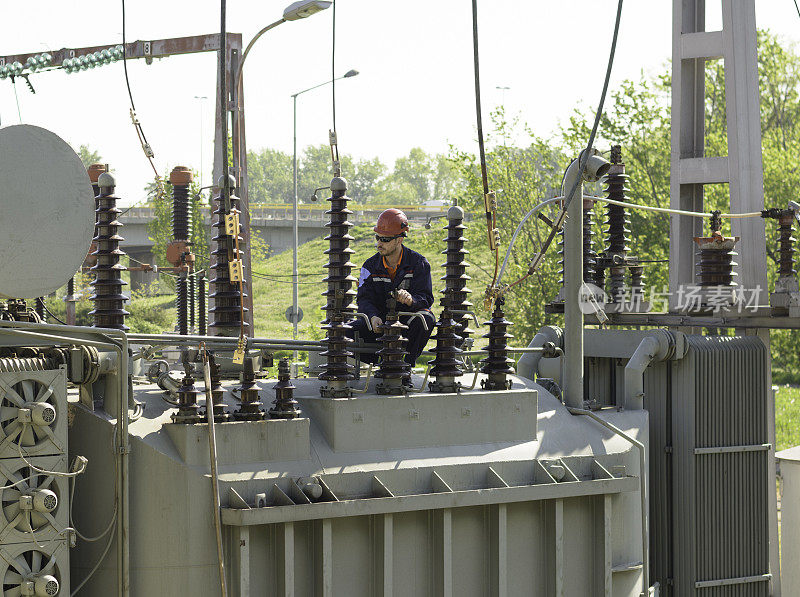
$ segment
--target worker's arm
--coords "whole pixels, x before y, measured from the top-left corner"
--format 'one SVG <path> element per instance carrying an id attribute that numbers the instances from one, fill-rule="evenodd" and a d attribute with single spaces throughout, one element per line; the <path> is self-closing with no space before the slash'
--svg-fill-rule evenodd
<path id="1" fill-rule="evenodd" d="M 371 319 L 374 317 L 380 317 L 380 313 L 376 305 L 378 298 L 378 293 L 375 282 L 372 281 L 370 272 L 366 267 L 362 267 L 358 281 L 357 300 L 359 311 L 365 314 Z"/>
<path id="2" fill-rule="evenodd" d="M 429 262 L 423 258 L 420 266 L 415 268 L 409 291 L 413 300 L 410 308 L 413 312 L 425 309 L 430 309 L 434 300 L 432 289 L 431 271 Z"/>

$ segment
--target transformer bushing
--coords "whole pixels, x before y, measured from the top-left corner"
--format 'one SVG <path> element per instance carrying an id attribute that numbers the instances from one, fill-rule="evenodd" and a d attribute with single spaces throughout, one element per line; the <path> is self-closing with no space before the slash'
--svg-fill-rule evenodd
<path id="1" fill-rule="evenodd" d="M 778 278 L 776 279 L 774 292 L 770 294 L 769 302 L 771 307 L 777 310 L 775 314 L 786 315 L 793 317 L 800 317 L 800 290 L 794 266 L 796 250 L 794 246 L 796 239 L 792 236 L 794 220 L 796 216 L 795 211 L 791 209 L 776 209 L 762 210 L 762 217 L 776 219 L 778 224 Z"/>
<path id="2" fill-rule="evenodd" d="M 187 366 L 185 369 L 185 373 L 176 392 L 178 397 L 178 412 L 171 416 L 173 422 L 178 423 L 196 423 L 203 421 L 197 401 L 197 391 L 195 387 L 195 380 L 191 372 L 191 368 Z"/>
<path id="3" fill-rule="evenodd" d="M 192 231 L 191 208 L 189 197 L 189 189 L 192 179 L 192 173 L 187 167 L 177 166 L 171 171 L 169 179 L 173 189 L 172 222 L 172 232 L 173 240 L 167 250 L 169 260 L 176 266 L 181 266 L 191 245 Z M 189 305 L 190 299 L 187 275 L 187 271 L 183 268 L 179 273 L 176 285 L 176 297 L 177 327 L 179 335 L 189 335 Z"/>
<path id="4" fill-rule="evenodd" d="M 649 303 L 645 303 L 645 287 L 644 266 L 633 260 L 629 266 L 631 295 L 632 311 L 649 309 Z"/>
<path id="5" fill-rule="evenodd" d="M 489 340 L 489 345 L 485 348 L 489 355 L 481 361 L 482 366 L 480 371 L 487 375 L 487 379 L 482 380 L 482 386 L 487 390 L 503 390 L 510 389 L 512 383 L 506 377 L 515 373 L 512 359 L 508 357 L 508 339 L 514 337 L 507 331 L 512 322 L 506 319 L 503 307 L 505 300 L 501 295 L 495 301 L 495 306 L 491 320 L 484 324 L 489 326 L 489 332 L 482 337 Z"/>
<path id="6" fill-rule="evenodd" d="M 625 294 L 625 279 L 626 261 L 630 250 L 628 245 L 630 241 L 630 220 L 625 207 L 608 203 L 606 209 L 606 245 L 604 258 L 600 264 L 609 269 L 609 296 L 612 303 L 622 302 Z M 611 147 L 611 166 L 606 178 L 605 192 L 608 199 L 625 202 L 627 189 L 626 184 L 629 177 L 625 174 L 625 165 L 622 159 L 620 144 Z M 600 267 L 599 272 L 604 268 Z"/>
<path id="7" fill-rule="evenodd" d="M 353 353 L 347 350 L 347 345 L 354 341 L 345 334 L 352 328 L 350 324 L 355 308 L 352 303 L 357 292 L 352 288 L 356 280 L 351 274 L 353 265 L 350 261 L 350 255 L 355 251 L 348 245 L 353 238 L 349 233 L 352 224 L 348 220 L 348 216 L 353 213 L 347 208 L 347 183 L 344 178 L 336 177 L 331 180 L 331 208 L 325 213 L 330 215 L 330 222 L 325 225 L 331 230 L 325 240 L 329 240 L 329 248 L 325 252 L 329 259 L 326 267 L 328 274 L 324 280 L 327 284 L 327 290 L 323 294 L 327 300 L 325 308 L 326 316 L 322 328 L 326 330 L 326 339 L 322 341 L 328 349 L 320 353 L 326 360 L 318 379 L 328 382 L 319 389 L 322 397 L 349 397 L 353 392 L 347 385 L 348 381 L 355 379 L 354 366 L 347 362 L 347 357 L 352 357 Z"/>
<path id="8" fill-rule="evenodd" d="M 714 211 L 711 217 L 711 235 L 707 237 L 695 237 L 694 240 L 698 247 L 698 260 L 696 264 L 696 282 L 701 290 L 701 305 L 719 307 L 729 305 L 735 302 L 736 273 L 733 268 L 738 264 L 732 260 L 737 255 L 733 250 L 740 237 L 724 237 L 721 232 L 721 220 L 719 211 Z"/>
<path id="9" fill-rule="evenodd" d="M 94 242 L 97 249 L 91 254 L 98 260 L 91 270 L 94 274 L 96 279 L 90 283 L 94 288 L 94 294 L 90 297 L 95 307 L 90 313 L 94 318 L 94 327 L 117 329 L 126 331 L 125 318 L 129 313 L 122 307 L 129 298 L 122 294 L 122 288 L 127 284 L 122 279 L 121 274 L 128 269 L 120 263 L 120 257 L 125 254 L 119 247 L 120 241 L 125 240 L 117 232 L 122 225 L 116 218 L 121 211 L 116 206 L 118 197 L 114 196 L 115 181 L 112 175 L 105 172 L 99 175 L 98 184 L 101 192 L 96 198 L 96 221 Z"/>
<path id="10" fill-rule="evenodd" d="M 260 420 L 264 418 L 264 414 L 260 407 L 260 402 L 259 391 L 255 381 L 254 358 L 250 357 L 246 357 L 244 361 L 241 377 L 241 383 L 237 389 L 240 406 L 238 410 L 233 413 L 233 418 L 239 420 Z"/>
<path id="11" fill-rule="evenodd" d="M 212 240 L 214 244 L 212 255 L 214 277 L 210 281 L 212 291 L 210 295 L 214 305 L 210 310 L 210 321 L 209 327 L 214 329 L 215 335 L 230 336 L 238 336 L 243 325 L 246 333 L 249 326 L 242 318 L 242 313 L 249 310 L 241 303 L 247 296 L 248 289 L 243 276 L 242 287 L 244 291 L 240 292 L 240 283 L 231 281 L 229 265 L 231 260 L 240 260 L 245 251 L 243 238 L 241 234 L 241 224 L 238 233 L 239 252 L 235 247 L 236 238 L 226 235 L 225 220 L 226 213 L 221 191 L 215 199 L 215 220 L 213 226 L 216 230 L 216 235 Z M 230 199 L 230 209 L 240 211 L 240 199 L 232 193 Z M 235 180 L 230 176 L 230 189 L 234 188 Z M 221 177 L 218 183 L 221 189 L 224 183 Z"/>
<path id="12" fill-rule="evenodd" d="M 212 401 L 214 417 L 215 421 L 225 421 L 229 418 L 225 411 L 224 394 L 224 390 L 221 383 L 221 369 L 220 364 L 216 362 L 215 356 L 213 352 L 209 352 L 208 357 L 209 363 Z"/>
<path id="13" fill-rule="evenodd" d="M 196 281 L 196 275 L 192 273 L 192 274 L 188 276 L 188 288 L 187 292 L 188 296 L 188 327 L 191 333 L 195 332 L 196 316 L 196 300 L 197 296 Z"/>
<path id="14" fill-rule="evenodd" d="M 385 322 L 382 327 L 383 333 L 379 340 L 383 347 L 377 353 L 380 359 L 379 368 L 374 377 L 383 381 L 376 385 L 376 393 L 381 394 L 399 395 L 404 393 L 403 385 L 410 379 L 410 373 L 411 365 L 405 361 L 408 326 L 401 322 L 397 311 L 397 300 L 391 296 L 387 301 L 388 310 Z"/>
<path id="15" fill-rule="evenodd" d="M 455 333 L 456 324 L 449 309 L 445 306 L 436 325 L 436 346 L 434 350 L 435 357 L 431 362 L 430 376 L 435 379 L 429 383 L 429 389 L 434 392 L 458 392 L 462 385 L 455 380 L 463 373 L 463 365 L 458 356 L 463 352 L 459 347 L 464 340 Z"/>
<path id="16" fill-rule="evenodd" d="M 590 199 L 583 199 L 583 244 L 582 248 L 583 258 L 583 280 L 588 284 L 597 284 L 598 257 L 594 247 L 593 232 L 594 222 L 594 201 Z M 556 298 L 545 306 L 545 312 L 552 313 L 563 313 L 564 293 L 564 265 L 565 261 L 564 252 L 564 226 L 558 232 L 558 258 L 560 281 L 560 290 Z"/>
<path id="17" fill-rule="evenodd" d="M 291 366 L 289 357 L 280 358 L 278 365 L 278 383 L 272 388 L 275 390 L 276 396 L 272 407 L 269 411 L 269 417 L 273 419 L 291 419 L 298 418 L 300 414 L 297 401 L 293 398 L 293 391 L 295 388 L 291 381 Z"/>
<path id="18" fill-rule="evenodd" d="M 463 236 L 466 227 L 463 223 L 464 217 L 464 210 L 457 206 L 451 206 L 447 213 L 448 224 L 444 227 L 447 232 L 446 243 L 446 249 L 442 252 L 446 257 L 446 261 L 443 265 L 446 274 L 440 278 L 445 284 L 440 301 L 440 305 L 456 312 L 454 319 L 456 323 L 455 333 L 465 340 L 475 331 L 468 327 L 470 319 L 465 312 L 472 310 L 473 304 L 466 299 L 471 291 L 467 286 L 467 282 L 472 278 L 465 272 L 469 265 L 466 261 L 466 256 L 470 253 L 464 246 L 467 239 Z"/>

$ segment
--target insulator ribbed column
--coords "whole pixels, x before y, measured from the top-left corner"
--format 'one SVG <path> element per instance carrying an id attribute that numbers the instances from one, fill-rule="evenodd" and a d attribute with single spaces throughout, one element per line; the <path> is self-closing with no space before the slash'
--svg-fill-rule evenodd
<path id="1" fill-rule="evenodd" d="M 511 375 L 515 373 L 513 366 L 513 360 L 509 358 L 507 349 L 508 340 L 514 336 L 508 333 L 508 327 L 514 324 L 505 318 L 503 307 L 505 300 L 501 295 L 495 301 L 495 306 L 491 320 L 485 323 L 489 328 L 489 332 L 482 337 L 489 339 L 489 344 L 486 348 L 488 356 L 481 361 L 481 372 L 487 375 L 487 379 L 482 381 L 482 386 L 488 390 L 504 390 L 511 388 L 511 381 L 507 379 L 507 375 Z"/>
<path id="2" fill-rule="evenodd" d="M 270 418 L 275 419 L 291 419 L 298 418 L 301 414 L 298 408 L 298 404 L 293 395 L 294 386 L 291 381 L 291 370 L 290 359 L 287 357 L 282 357 L 278 364 L 278 382 L 273 388 L 276 394 L 273 406 L 269 411 Z"/>
<path id="3" fill-rule="evenodd" d="M 90 297 L 96 307 L 90 313 L 94 318 L 94 327 L 117 329 L 127 331 L 124 318 L 129 314 L 123 307 L 129 297 L 122 294 L 122 288 L 127 284 L 122 279 L 121 274 L 128 269 L 119 263 L 121 256 L 125 254 L 119 247 L 120 241 L 125 240 L 117 232 L 122 225 L 116 218 L 121 211 L 116 206 L 118 198 L 113 195 L 115 184 L 114 177 L 105 171 L 98 178 L 100 193 L 96 198 L 96 234 L 93 240 L 97 248 L 92 254 L 98 261 L 91 269 L 96 278 L 91 284 L 94 288 L 94 294 Z"/>
<path id="4" fill-rule="evenodd" d="M 176 423 L 195 423 L 202 422 L 199 406 L 197 402 L 197 391 L 195 387 L 195 380 L 188 366 L 177 390 L 178 400 L 178 412 L 173 414 L 171 418 Z"/>
<path id="5" fill-rule="evenodd" d="M 240 403 L 239 409 L 233 413 L 233 417 L 238 420 L 260 420 L 264 418 L 264 413 L 260 407 L 260 402 L 259 391 L 255 381 L 254 358 L 250 357 L 245 357 L 243 369 L 241 376 L 241 382 L 238 388 L 238 399 Z"/>
<path id="6" fill-rule="evenodd" d="M 596 280 L 597 256 L 594 246 L 594 210 L 593 212 L 594 201 L 584 198 L 583 209 L 583 281 L 590 284 L 595 284 Z"/>
<path id="7" fill-rule="evenodd" d="M 696 276 L 697 284 L 702 287 L 733 287 L 737 285 L 735 279 L 737 275 L 733 270 L 737 263 L 732 260 L 738 254 L 732 250 L 736 240 L 732 238 L 725 238 L 720 235 L 718 239 L 714 237 L 701 239 L 698 243 L 700 248 L 698 252 L 699 259 L 696 265 Z"/>
<path id="8" fill-rule="evenodd" d="M 198 335 L 204 336 L 207 332 L 207 315 L 206 298 L 207 294 L 205 273 L 200 273 L 198 276 L 198 291 L 197 295 L 198 301 L 198 325 L 197 327 Z"/>
<path id="9" fill-rule="evenodd" d="M 626 208 L 617 205 L 607 204 L 606 211 L 606 246 L 604 264 L 609 268 L 609 295 L 612 302 L 621 302 L 625 294 L 625 264 L 629 251 L 630 220 Z M 626 183 L 629 177 L 625 173 L 625 165 L 622 159 L 620 144 L 611 147 L 611 166 L 606 178 L 606 186 L 605 191 L 607 198 L 617 201 L 626 201 Z"/>
<path id="10" fill-rule="evenodd" d="M 429 389 L 434 392 L 456 392 L 460 390 L 461 384 L 455 380 L 463 373 L 463 365 L 457 357 L 462 351 L 459 347 L 464 340 L 455 333 L 456 324 L 448 307 L 444 307 L 439 320 L 436 324 L 436 346 L 434 350 L 436 356 L 431 363 L 430 376 L 435 379 L 429 383 Z"/>
<path id="11" fill-rule="evenodd" d="M 474 305 L 466 299 L 471 291 L 467 286 L 467 282 L 472 278 L 465 272 L 469 265 L 466 261 L 466 256 L 470 253 L 464 246 L 467 239 L 463 236 L 466 227 L 463 223 L 464 217 L 464 210 L 457 206 L 451 206 L 448 211 L 447 216 L 448 224 L 444 227 L 447 232 L 445 251 L 440 252 L 446 256 L 446 261 L 443 265 L 446 274 L 440 278 L 446 283 L 440 301 L 441 306 L 457 312 L 470 311 Z M 455 333 L 465 339 L 475 331 L 469 328 L 470 316 L 464 313 L 458 313 L 453 315 L 456 322 Z"/>
<path id="12" fill-rule="evenodd" d="M 173 240 L 171 244 L 174 254 L 170 256 L 174 266 L 185 266 L 184 257 L 191 244 L 192 231 L 191 208 L 189 197 L 189 189 L 192 179 L 192 174 L 189 168 L 182 166 L 177 166 L 171 171 L 169 179 L 172 186 L 173 199 L 172 210 L 172 226 Z M 180 335 L 189 335 L 189 291 L 186 269 L 179 272 L 176 287 L 177 330 Z"/>
<path id="13" fill-rule="evenodd" d="M 38 316 L 42 322 L 46 322 L 47 320 L 45 306 L 45 301 L 44 297 L 39 297 L 35 299 L 35 311 Z"/>
<path id="14" fill-rule="evenodd" d="M 190 333 L 194 333 L 196 324 L 196 301 L 197 297 L 196 280 L 197 276 L 193 273 L 187 277 L 188 285 L 187 295 L 188 297 L 188 325 Z"/>
<path id="15" fill-rule="evenodd" d="M 376 379 L 382 379 L 382 383 L 376 384 L 376 393 L 398 395 L 404 393 L 403 382 L 410 379 L 411 365 L 405 361 L 408 327 L 400 321 L 397 311 L 397 300 L 391 296 L 388 300 L 388 311 L 386 319 L 382 327 L 383 333 L 379 340 L 383 347 L 377 353 L 380 359 L 379 369 L 374 375 Z"/>
<path id="16" fill-rule="evenodd" d="M 348 216 L 353 213 L 347 208 L 347 181 L 343 178 L 337 177 L 331 180 L 331 208 L 325 213 L 330 215 L 330 222 L 326 225 L 331 231 L 326 238 L 329 242 L 329 248 L 325 251 L 329 259 L 327 264 L 328 274 L 325 280 L 329 286 L 323 294 L 327 299 L 325 309 L 327 317 L 322 326 L 326 331 L 326 339 L 323 341 L 328 348 L 320 354 L 327 359 L 321 367 L 323 371 L 318 378 L 327 381 L 326 385 L 320 388 L 321 395 L 325 397 L 346 397 L 351 395 L 351 390 L 347 385 L 347 381 L 355 379 L 354 366 L 347 362 L 347 357 L 352 357 L 353 353 L 347 350 L 347 345 L 354 341 L 346 336 L 347 331 L 351 329 L 350 321 L 355 310 L 353 303 L 356 293 L 352 285 L 357 281 L 351 274 L 353 265 L 350 261 L 350 255 L 355 252 L 348 246 L 353 237 L 348 233 L 352 225 L 348 220 Z"/>
<path id="17" fill-rule="evenodd" d="M 795 240 L 792 236 L 792 232 L 794 216 L 793 212 L 787 210 L 785 213 L 781 213 L 778 219 L 779 229 L 779 235 L 778 246 L 779 244 L 778 276 L 782 278 L 786 277 L 790 278 L 794 278 L 797 272 L 794 270 L 795 258 L 795 250 L 794 246 Z"/>
<path id="18" fill-rule="evenodd" d="M 644 301 L 645 295 L 645 285 L 644 266 L 636 263 L 629 266 L 630 277 L 631 299 L 632 306 L 636 307 L 641 306 Z"/>
<path id="19" fill-rule="evenodd" d="M 225 209 L 221 193 L 215 199 L 215 220 L 213 226 L 216 230 L 216 235 L 212 240 L 214 244 L 212 255 L 214 277 L 210 281 L 212 291 L 210 295 L 214 305 L 210 310 L 211 327 L 215 335 L 230 336 L 237 336 L 243 325 L 246 333 L 249 327 L 247 323 L 242 321 L 242 313 L 249 310 L 242 306 L 242 300 L 246 297 L 249 290 L 243 280 L 243 293 L 240 293 L 239 282 L 232 282 L 229 273 L 229 262 L 233 259 L 240 259 L 245 250 L 243 237 L 241 235 L 241 223 L 238 234 L 239 252 L 235 248 L 234 239 L 225 233 Z M 240 211 L 240 199 L 232 193 L 230 199 L 231 210 L 235 209 Z M 230 176 L 230 189 L 235 188 L 235 179 Z M 222 178 L 218 183 L 221 189 L 224 184 Z"/>
<path id="20" fill-rule="evenodd" d="M 210 373 L 211 391 L 214 417 L 215 421 L 224 421 L 228 419 L 228 415 L 225 411 L 224 394 L 224 390 L 221 383 L 221 368 L 215 357 L 213 352 L 208 353 Z"/>

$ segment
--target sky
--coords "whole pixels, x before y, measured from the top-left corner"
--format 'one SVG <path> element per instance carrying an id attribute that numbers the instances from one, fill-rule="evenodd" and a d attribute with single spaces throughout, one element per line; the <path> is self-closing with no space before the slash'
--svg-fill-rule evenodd
<path id="1" fill-rule="evenodd" d="M 361 74 L 336 83 L 336 119 L 340 151 L 359 157 L 378 157 L 389 165 L 416 146 L 431 152 L 447 152 L 450 145 L 477 153 L 470 0 L 337 0 L 335 71 L 337 77 L 354 68 Z M 480 69 L 485 130 L 489 111 L 500 104 L 527 123 L 536 135 L 547 137 L 566 121 L 575 107 L 593 109 L 599 99 L 614 23 L 617 0 L 478 0 Z M 118 63 L 70 75 L 57 71 L 32 75 L 35 96 L 18 80 L 15 91 L 9 79 L 0 81 L 0 127 L 24 123 L 47 127 L 75 147 L 85 143 L 114 168 L 123 206 L 143 200 L 143 188 L 153 177 L 131 124 L 122 63 Z M 148 65 L 142 60 L 128 61 L 132 91 L 139 118 L 154 151 L 156 166 L 161 174 L 180 164 L 202 172 L 204 185 L 211 183 L 216 72 L 216 53 L 170 57 Z M 332 8 L 302 20 L 285 23 L 266 33 L 254 46 L 243 70 L 248 149 L 270 147 L 292 152 L 292 94 L 331 79 Z M 40 1 L 36 10 L 17 11 L 0 21 L 0 55 L 122 43 L 122 2 Z M 611 88 L 622 80 L 665 71 L 671 54 L 672 2 L 661 0 L 628 0 L 624 4 Z M 219 32 L 220 9 L 218 0 L 127 0 L 126 40 L 148 40 Z M 327 143 L 333 117 L 330 84 L 298 97 L 297 130 L 299 147 Z M 229 0 L 227 31 L 241 33 L 246 44 L 260 28 L 278 19 L 290 0 Z M 793 42 L 800 40 L 800 21 L 793 0 L 756 0 L 756 23 Z M 720 0 L 708 0 L 707 29 L 720 28 Z"/>

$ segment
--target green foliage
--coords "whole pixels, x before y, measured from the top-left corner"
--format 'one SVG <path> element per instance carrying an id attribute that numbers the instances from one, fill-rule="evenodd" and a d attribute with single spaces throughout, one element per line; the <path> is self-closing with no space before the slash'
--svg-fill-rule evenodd
<path id="1" fill-rule="evenodd" d="M 148 234 L 150 239 L 154 244 L 152 249 L 157 265 L 166 267 L 170 266 L 166 258 L 166 247 L 173 240 L 172 229 L 172 186 L 168 181 L 168 174 L 164 179 L 162 194 L 154 182 L 148 184 L 145 188 L 148 198 L 148 205 L 155 209 L 155 218 L 148 225 Z M 190 195 L 192 222 L 192 250 L 195 255 L 195 270 L 199 271 L 208 267 L 210 251 L 210 227 L 207 222 L 207 218 L 212 214 L 207 199 L 200 194 L 199 183 L 196 176 L 189 188 Z"/>
<path id="2" fill-rule="evenodd" d="M 89 146 L 81 144 L 79 148 L 78 154 L 84 166 L 87 167 L 94 163 L 100 163 L 102 160 L 100 153 L 89 148 Z"/>
<path id="3" fill-rule="evenodd" d="M 800 388 L 796 387 L 783 386 L 778 388 L 776 395 L 775 405 L 776 437 L 776 450 L 778 451 L 795 446 L 800 445 Z"/>

